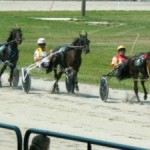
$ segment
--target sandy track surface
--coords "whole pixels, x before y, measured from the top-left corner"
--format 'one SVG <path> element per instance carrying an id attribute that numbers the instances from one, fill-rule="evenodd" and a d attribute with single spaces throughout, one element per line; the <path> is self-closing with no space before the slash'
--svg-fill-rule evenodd
<path id="1" fill-rule="evenodd" d="M 21 86 L 21 80 L 17 89 L 11 88 L 8 85 L 7 79 L 7 75 L 2 76 L 3 86 L 0 90 L 0 122 L 17 125 L 21 130 L 24 136 L 25 131 L 29 128 L 36 128 L 71 134 L 93 138 L 126 144 L 143 147 L 150 148 L 150 141 L 149 143 L 150 135 L 150 96 L 147 101 L 143 101 L 143 94 L 140 94 L 141 100 L 144 102 L 140 103 L 136 103 L 135 99 L 131 102 L 126 102 L 127 98 L 131 99 L 134 95 L 133 91 L 123 91 L 110 89 L 109 100 L 105 103 L 99 99 L 99 85 L 93 85 L 79 84 L 80 90 L 79 94 L 73 95 L 68 95 L 66 91 L 64 82 L 60 82 L 60 94 L 50 94 L 49 92 L 52 86 L 53 82 L 40 79 L 36 79 L 32 78 L 32 86 L 31 90 L 29 94 L 23 93 Z M 15 147 L 13 139 L 16 138 L 9 139 L 13 136 L 4 130 L 0 129 L 0 133 L 3 140 L 0 140 L 0 145 L 3 150 L 9 150 L 9 148 Z M 56 140 L 52 139 L 52 149 L 62 149 L 62 145 L 66 142 L 59 142 Z M 84 149 L 72 143 L 63 148 L 68 150 L 73 149 Z M 7 140 L 10 140 L 9 144 L 12 146 L 8 146 Z"/>

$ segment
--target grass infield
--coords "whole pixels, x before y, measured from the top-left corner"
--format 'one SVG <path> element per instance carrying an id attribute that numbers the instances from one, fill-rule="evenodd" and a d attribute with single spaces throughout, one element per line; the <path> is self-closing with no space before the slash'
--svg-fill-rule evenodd
<path id="1" fill-rule="evenodd" d="M 0 12 L 0 43 L 4 43 L 8 36 L 10 30 L 16 26 L 18 26 L 22 28 L 24 40 L 21 46 L 19 46 L 20 50 L 20 56 L 18 64 L 21 67 L 27 66 L 33 63 L 33 53 L 37 46 L 36 42 L 39 37 L 45 37 L 47 41 L 47 46 L 52 49 L 60 45 L 69 44 L 78 36 L 81 31 L 86 31 L 91 42 L 90 46 L 91 50 L 90 54 L 86 55 L 82 54 L 83 61 L 78 76 L 80 84 L 81 83 L 99 84 L 99 79 L 102 75 L 107 73 L 111 71 L 112 69 L 110 65 L 112 57 L 117 53 L 116 47 L 120 44 L 125 44 L 127 51 L 127 55 L 130 56 L 140 52 L 150 51 L 150 18 L 149 20 L 150 11 L 86 11 L 86 17 L 81 17 L 80 11 L 70 11 L 36 12 L 18 12 L 16 11 L 10 12 L 5 12 Z M 131 79 L 119 82 L 114 78 L 112 78 L 109 83 L 111 87 L 116 88 L 122 88 L 127 89 L 132 88 L 133 84 Z M 33 70 L 32 72 L 32 76 L 41 77 L 53 80 L 53 73 L 46 75 L 45 72 Z M 56 20 L 52 21 L 34 19 L 34 17 L 53 18 L 74 18 L 69 21 Z M 134 43 L 137 37 L 138 38 L 135 44 Z M 147 86 L 149 86 L 149 82 L 147 82 Z"/>

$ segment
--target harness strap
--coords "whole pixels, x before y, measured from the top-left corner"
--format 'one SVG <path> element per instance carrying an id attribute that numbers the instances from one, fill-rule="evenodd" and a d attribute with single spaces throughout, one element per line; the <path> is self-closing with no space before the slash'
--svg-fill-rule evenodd
<path id="1" fill-rule="evenodd" d="M 0 54 L 3 54 L 3 52 L 5 49 L 6 48 L 5 44 L 1 45 L 0 46 Z"/>
<path id="2" fill-rule="evenodd" d="M 4 55 L 4 51 L 6 48 L 6 44 L 2 44 L 1 46 L 0 44 L 0 59 L 1 61 L 5 61 Z"/>
<path id="3" fill-rule="evenodd" d="M 135 66 L 137 66 L 137 67 L 142 65 L 145 59 L 146 60 L 148 58 L 148 54 L 146 53 L 142 54 L 140 54 L 140 55 L 134 58 Z"/>

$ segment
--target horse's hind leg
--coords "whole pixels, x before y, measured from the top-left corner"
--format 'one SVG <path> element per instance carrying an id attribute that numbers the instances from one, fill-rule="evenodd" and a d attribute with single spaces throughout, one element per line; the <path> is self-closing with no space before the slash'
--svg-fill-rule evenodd
<path id="1" fill-rule="evenodd" d="M 55 76 L 54 74 L 56 80 L 53 86 L 52 92 L 50 93 L 59 93 L 59 87 L 58 82 L 61 77 L 63 73 L 64 72 L 60 72 L 57 74 L 58 73 L 54 71 Z"/>
<path id="2" fill-rule="evenodd" d="M 77 74 L 75 77 L 75 87 L 76 91 L 79 91 L 78 81 Z"/>
<path id="3" fill-rule="evenodd" d="M 143 80 L 141 80 L 141 84 L 143 88 L 144 94 L 144 100 L 148 99 L 147 98 L 147 91 L 145 87 L 145 83 L 144 85 L 145 81 Z"/>
<path id="4" fill-rule="evenodd" d="M 134 85 L 134 89 L 136 97 L 138 101 L 139 103 L 140 101 L 138 93 L 138 82 L 135 78 Z"/>

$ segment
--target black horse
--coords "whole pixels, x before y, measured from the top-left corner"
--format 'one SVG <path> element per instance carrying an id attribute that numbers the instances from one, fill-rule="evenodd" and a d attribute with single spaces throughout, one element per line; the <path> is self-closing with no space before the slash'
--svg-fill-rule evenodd
<path id="1" fill-rule="evenodd" d="M 1 77 L 8 65 L 10 68 L 10 76 L 8 80 L 10 82 L 10 86 L 12 86 L 12 83 L 14 70 L 17 64 L 19 58 L 19 54 L 18 45 L 20 45 L 22 42 L 22 32 L 21 28 L 15 28 L 10 31 L 10 34 L 8 38 L 6 43 L 5 44 L 1 44 L 0 47 L 0 59 L 3 65 L 0 71 L 0 87 L 1 85 Z"/>
<path id="2" fill-rule="evenodd" d="M 74 93 L 74 89 L 79 90 L 78 83 L 77 74 L 78 76 L 79 69 L 81 65 L 82 61 L 82 57 L 81 57 L 83 50 L 85 53 L 85 54 L 90 52 L 89 44 L 90 44 L 87 33 L 83 33 L 85 34 L 79 34 L 79 37 L 72 42 L 72 44 L 59 47 L 55 49 L 50 57 L 50 63 L 47 69 L 47 73 L 52 72 L 50 71 L 54 70 L 54 77 L 56 81 L 55 82 L 53 86 L 52 93 L 59 92 L 59 89 L 58 82 L 61 77 L 63 73 L 67 73 L 66 74 L 70 81 L 68 82 L 71 82 L 71 87 L 66 89 L 68 90 L 68 92 Z M 58 70 L 58 66 L 60 66 L 59 72 Z"/>
<path id="3" fill-rule="evenodd" d="M 117 68 L 120 70 L 120 74 L 119 76 L 121 77 L 118 77 L 122 79 L 129 78 L 133 78 L 134 86 L 134 90 L 136 97 L 139 103 L 140 99 L 138 93 L 138 81 L 140 81 L 143 88 L 144 94 L 144 100 L 148 99 L 147 98 L 147 91 L 145 85 L 145 81 L 149 79 L 150 77 L 150 52 L 144 52 L 146 53 L 141 53 L 134 56 L 130 57 L 129 62 L 128 60 L 127 64 L 122 64 L 124 65 L 118 66 L 121 68 Z"/>

